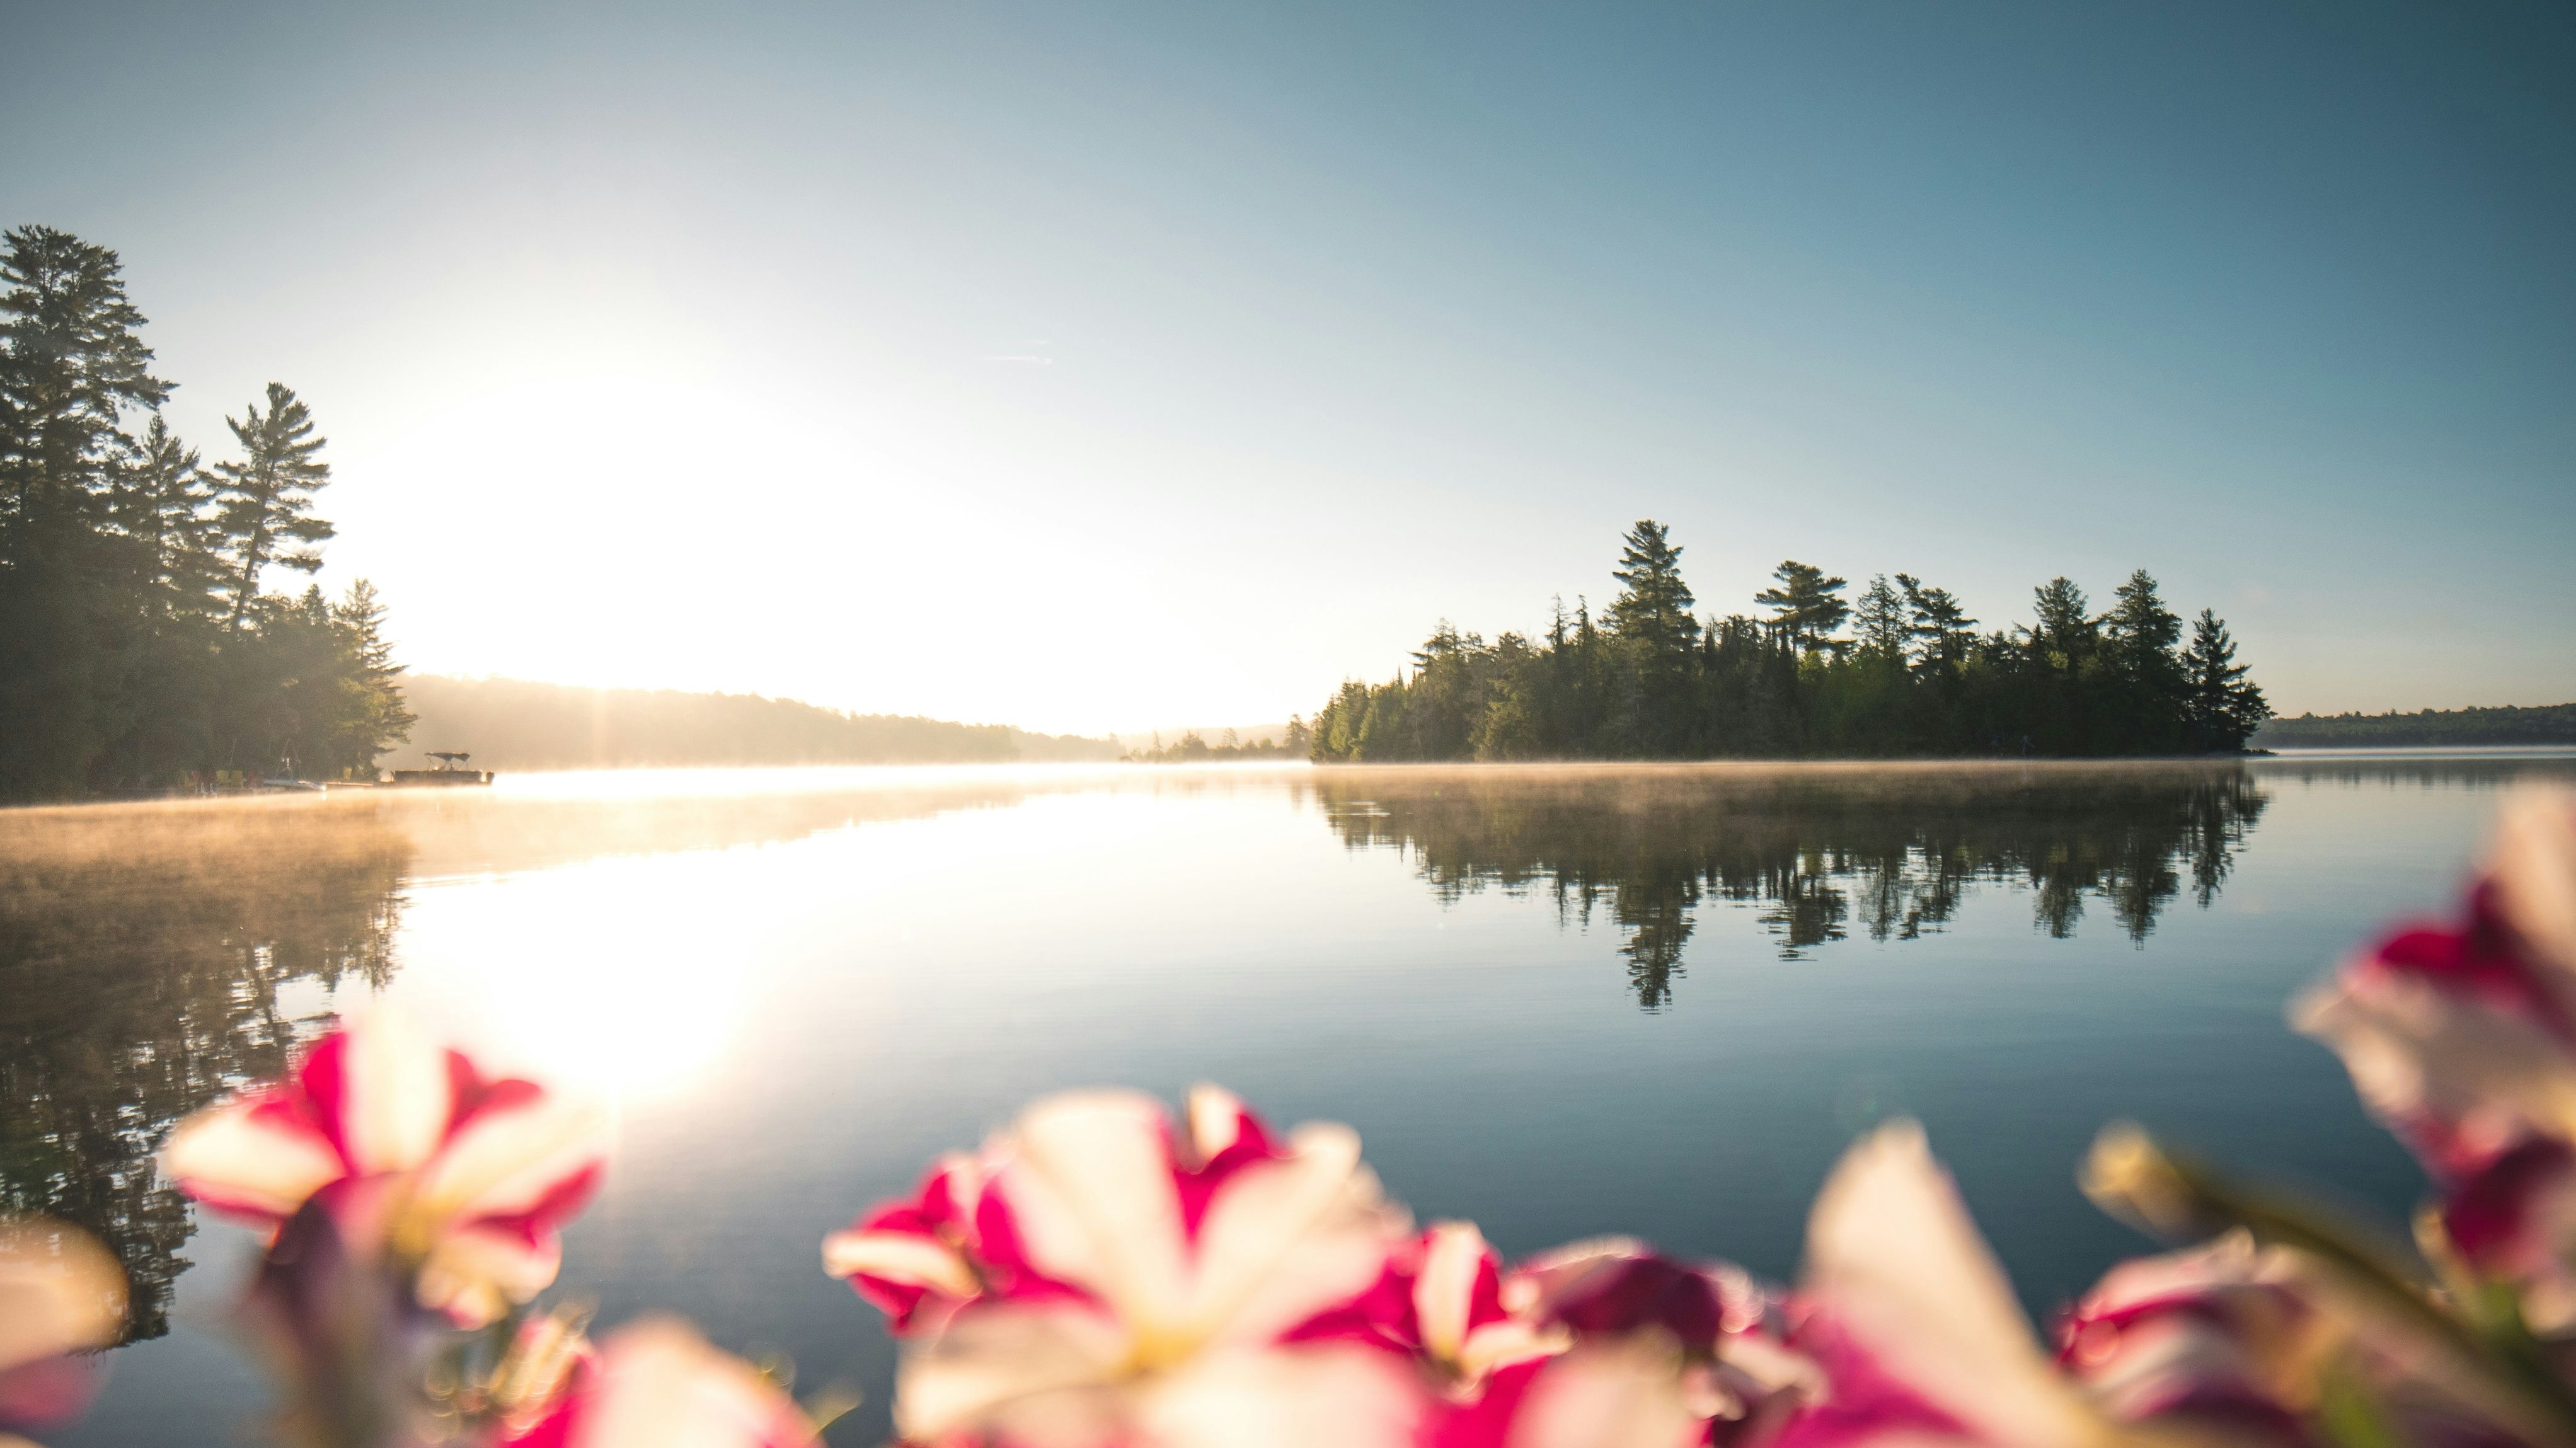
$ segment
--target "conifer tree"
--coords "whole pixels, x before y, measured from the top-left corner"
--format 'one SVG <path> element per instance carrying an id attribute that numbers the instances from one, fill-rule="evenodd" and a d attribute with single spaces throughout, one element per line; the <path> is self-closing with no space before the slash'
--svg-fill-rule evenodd
<path id="1" fill-rule="evenodd" d="M 1785 638 L 1809 653 L 1833 644 L 1829 636 L 1845 622 L 1850 607 L 1837 596 L 1847 585 L 1846 579 L 1826 576 L 1821 569 L 1793 560 L 1786 560 L 1773 572 L 1779 584 L 1756 593 L 1753 602 L 1774 609 L 1772 622 Z"/>
<path id="2" fill-rule="evenodd" d="M 0 453 L 0 799 L 56 798 L 78 789 L 118 727 L 125 660 L 137 644 L 136 567 L 107 514 L 116 468 L 131 446 L 120 425 L 125 407 L 157 407 L 171 387 L 149 373 L 152 353 L 138 335 L 144 319 L 126 296 L 118 254 L 52 228 L 26 225 L 0 235 Z"/>
<path id="3" fill-rule="evenodd" d="M 1862 651 L 1880 660 L 1894 662 L 1903 661 L 1910 632 L 1907 605 L 1885 575 L 1876 575 L 1860 596 L 1853 611 L 1853 621 Z"/>
<path id="4" fill-rule="evenodd" d="M 126 406 L 158 408 L 172 387 L 147 371 L 154 355 L 139 337 L 145 319 L 126 297 L 118 253 L 48 227 L 28 226 L 6 231 L 0 258 L 0 406 L 0 563 L 23 561 L 47 522 L 87 519 L 108 488 L 111 466 L 127 447 L 120 416 Z"/>
<path id="5" fill-rule="evenodd" d="M 1679 572 L 1680 547 L 1670 543 L 1666 526 L 1652 520 L 1639 520 L 1623 538 L 1620 560 L 1611 575 L 1625 587 L 1612 603 L 1611 619 L 1619 635 L 1640 642 L 1651 656 L 1664 657 L 1684 649 L 1697 638 L 1698 628 L 1691 612 L 1696 600 Z"/>
<path id="6" fill-rule="evenodd" d="M 2184 684 L 2184 715 L 2195 744 L 2206 750 L 2237 751 L 2272 713 L 2261 689 L 2246 678 L 2249 667 L 2235 662 L 2236 647 L 2223 621 L 2205 607 L 2193 622 L 2192 637 L 2179 662 Z"/>
<path id="7" fill-rule="evenodd" d="M 197 617 L 207 612 L 224 579 L 212 523 L 204 511 L 213 498 L 196 449 L 185 446 L 156 411 L 135 446 L 116 489 L 115 510 L 119 529 L 137 545 L 151 598 L 148 607 L 163 617 Z"/>
<path id="8" fill-rule="evenodd" d="M 2029 633 L 2032 646 L 2042 659 L 2061 673 L 2073 674 L 2092 657 L 2098 637 L 2097 625 L 2089 613 L 2089 603 L 2082 589 L 2065 576 L 2056 577 L 2034 591 L 2036 623 Z"/>
<path id="9" fill-rule="evenodd" d="M 1975 640 L 1974 628 L 1978 620 L 1967 615 L 1959 601 L 1946 589 L 1927 586 L 1910 574 L 1900 573 L 1894 576 L 1904 595 L 1909 612 L 1909 631 L 1916 644 L 1916 667 L 1931 674 L 1954 674 L 1964 667 Z"/>
<path id="10" fill-rule="evenodd" d="M 317 457 L 327 440 L 316 435 L 308 407 L 288 388 L 272 381 L 266 388 L 267 412 L 254 401 L 240 418 L 226 420 L 245 453 L 242 462 L 218 464 L 218 523 L 232 552 L 234 598 L 228 627 L 237 633 L 258 593 L 259 572 L 270 563 L 311 574 L 320 567 L 320 555 L 310 547 L 335 535 L 331 523 L 311 514 L 312 494 L 330 481 L 330 465 Z"/>

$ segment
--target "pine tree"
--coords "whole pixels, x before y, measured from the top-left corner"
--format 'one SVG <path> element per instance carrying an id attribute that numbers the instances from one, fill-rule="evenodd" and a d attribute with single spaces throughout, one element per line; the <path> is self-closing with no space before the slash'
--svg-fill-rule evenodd
<path id="1" fill-rule="evenodd" d="M 0 439 L 0 800 L 60 797 L 79 790 L 109 742 L 125 725 L 122 707 L 141 614 L 132 545 L 114 535 L 109 503 L 119 463 L 131 448 L 120 427 L 123 408 L 158 406 L 171 387 L 148 371 L 153 355 L 138 333 L 145 320 L 126 298 L 118 254 L 51 228 L 29 225 L 0 235 Z"/>
<path id="2" fill-rule="evenodd" d="M 1848 585 L 1844 578 L 1826 576 L 1821 569 L 1793 560 L 1786 560 L 1773 573 L 1779 584 L 1754 594 L 1754 603 L 1774 608 L 1773 623 L 1786 639 L 1809 653 L 1836 643 L 1829 636 L 1845 622 L 1850 609 L 1837 595 Z"/>
<path id="3" fill-rule="evenodd" d="M 218 523 L 232 552 L 234 597 L 228 626 L 237 633 L 257 596 L 260 571 L 269 563 L 308 573 L 320 568 L 320 555 L 309 547 L 335 535 L 332 524 L 311 514 L 312 494 L 330 481 L 330 466 L 317 457 L 327 440 L 315 435 L 309 409 L 288 387 L 272 382 L 266 387 L 267 413 L 252 403 L 243 418 L 226 420 L 245 453 L 242 462 L 218 464 Z"/>
<path id="4" fill-rule="evenodd" d="M 2181 640 L 2182 622 L 2160 599 L 2157 582 L 2145 569 L 2138 569 L 2115 590 L 2115 606 L 2101 620 L 2112 655 L 2125 670 L 2143 678 L 2168 661 Z"/>
<path id="5" fill-rule="evenodd" d="M 118 254 L 51 228 L 31 225 L 7 231 L 0 261 L 0 339 L 0 564 L 23 561 L 48 522 L 88 521 L 108 489 L 112 465 L 128 445 L 120 426 L 124 407 L 158 408 L 172 387 L 147 371 L 154 355 L 139 337 L 145 319 L 126 297 Z"/>
<path id="6" fill-rule="evenodd" d="M 1978 620 L 1965 614 L 1963 605 L 1945 589 L 1925 586 L 1912 575 L 1901 573 L 1894 576 L 1904 595 L 1909 612 L 1909 632 L 1917 645 L 1915 655 L 1917 667 L 1928 674 L 1955 675 L 1965 664 L 1975 641 L 1974 628 Z"/>
<path id="7" fill-rule="evenodd" d="M 1620 560 L 1611 575 L 1625 586 L 1611 605 L 1611 622 L 1620 635 L 1640 642 L 1652 656 L 1663 657 L 1688 647 L 1699 631 L 1691 612 L 1696 600 L 1679 572 L 1680 547 L 1670 543 L 1665 526 L 1652 520 L 1639 520 L 1623 538 Z"/>
<path id="8" fill-rule="evenodd" d="M 156 412 L 121 473 L 113 506 L 119 529 L 137 545 L 148 580 L 152 611 L 164 617 L 196 617 L 208 612 L 224 580 L 213 523 L 205 511 L 213 496 L 201 467 L 198 450 L 185 446 Z"/>
<path id="9" fill-rule="evenodd" d="M 1910 628 L 1906 602 L 1885 575 L 1876 575 L 1859 598 L 1853 612 L 1853 620 L 1862 652 L 1882 661 L 1899 662 L 1905 657 Z"/>
<path id="10" fill-rule="evenodd" d="M 2179 660 L 2184 686 L 2184 717 L 2195 745 L 2210 751 L 2237 751 L 2272 713 L 2261 689 L 2245 677 L 2250 667 L 2235 663 L 2236 647 L 2223 621 L 2205 607 L 2193 622 L 2192 639 Z"/>
<path id="11" fill-rule="evenodd" d="M 2081 588 L 2062 575 L 2034 590 L 2036 622 L 2029 635 L 2034 650 L 2059 673 L 2073 674 L 2093 655 L 2098 638 L 2097 626 L 2089 613 L 2089 603 Z"/>
<path id="12" fill-rule="evenodd" d="M 2101 619 L 2106 653 L 2114 672 L 2113 690 L 2120 696 L 2120 718 L 2113 729 L 2120 747 L 2130 752 L 2165 752 L 2182 745 L 2185 726 L 2179 706 L 2184 683 L 2177 652 L 2183 621 L 2162 602 L 2155 578 L 2140 568 L 2115 590 L 2115 604 Z"/>

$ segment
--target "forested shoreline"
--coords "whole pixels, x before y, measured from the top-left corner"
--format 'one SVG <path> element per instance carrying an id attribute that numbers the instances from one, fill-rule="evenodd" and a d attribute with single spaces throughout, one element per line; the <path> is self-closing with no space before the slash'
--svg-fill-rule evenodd
<path id="1" fill-rule="evenodd" d="M 2261 728 L 2255 742 L 2264 747 L 2297 748 L 2414 748 L 2576 744 L 2576 702 L 2556 705 L 2483 707 L 2369 715 L 2356 712 L 2327 716 L 2305 714 L 2292 718 L 2273 718 Z"/>
<path id="2" fill-rule="evenodd" d="M 1614 600 L 1598 619 L 1582 599 L 1570 615 L 1558 601 L 1542 639 L 1507 631 L 1489 643 L 1442 620 L 1403 673 L 1383 684 L 1345 682 L 1311 724 L 1311 757 L 1320 762 L 1571 759 L 2012 756 L 2095 757 L 2239 752 L 2271 712 L 2221 619 L 2205 608 L 2186 626 L 2142 568 L 2116 589 L 2112 606 L 2098 615 L 2074 582 L 2059 576 L 2035 590 L 2035 623 L 1982 632 L 1956 596 L 1907 574 L 1877 577 L 1847 600 L 1848 581 L 1792 559 L 1752 601 L 1768 613 L 1701 619 L 1665 526 L 1645 519 L 1624 536 Z"/>
<path id="3" fill-rule="evenodd" d="M 1003 725 L 976 725 L 922 717 L 854 714 L 786 698 L 664 690 L 590 688 L 507 679 L 468 679 L 417 674 L 406 681 L 416 744 L 472 752 L 475 767 L 507 770 L 877 764 L 1106 761 L 1119 755 L 1115 740 L 1046 735 Z"/>
<path id="4" fill-rule="evenodd" d="M 309 582 L 300 593 L 266 591 L 276 574 L 313 574 L 335 528 L 312 508 L 331 471 L 308 404 L 276 382 L 227 421 L 238 457 L 209 465 L 160 416 L 175 384 L 151 374 L 154 353 L 140 338 L 145 319 L 126 296 L 118 253 L 49 227 L 23 226 L 0 237 L 0 619 L 0 802 L 175 790 L 235 778 L 373 776 L 375 758 L 404 738 L 409 722 L 377 592 L 362 578 L 334 601 Z"/>

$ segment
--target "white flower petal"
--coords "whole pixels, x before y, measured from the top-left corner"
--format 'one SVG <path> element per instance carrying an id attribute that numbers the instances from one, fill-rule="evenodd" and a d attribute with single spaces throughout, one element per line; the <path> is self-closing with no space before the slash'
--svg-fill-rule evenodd
<path id="1" fill-rule="evenodd" d="M 1473 1293 L 1488 1247 L 1474 1223 L 1437 1221 L 1427 1231 L 1422 1263 L 1415 1281 L 1413 1300 L 1423 1345 L 1436 1360 L 1453 1363 L 1460 1361 L 1467 1338 Z"/>
<path id="2" fill-rule="evenodd" d="M 478 1328 L 498 1319 L 514 1305 L 530 1301 L 554 1281 L 560 1270 L 561 1248 L 550 1234 L 533 1243 L 514 1232 L 478 1229 L 443 1233 L 436 1240 L 416 1277 L 416 1294 L 421 1305 L 443 1313 L 463 1328 Z"/>
<path id="3" fill-rule="evenodd" d="M 1202 1165 L 1235 1144 L 1240 1137 L 1244 1104 L 1233 1093 L 1212 1085 L 1202 1084 L 1191 1088 L 1186 1101 L 1186 1118 L 1197 1162 Z"/>
<path id="4" fill-rule="evenodd" d="M 2400 1123 L 2419 1113 L 2496 1137 L 2498 1146 L 2517 1133 L 2515 1117 L 2551 1135 L 2576 1136 L 2576 1053 L 2535 1021 L 2448 990 L 2425 978 L 2394 971 L 2353 972 L 2298 999 L 2291 1009 L 2293 1026 L 2326 1042 L 2342 1057 L 2365 1104 L 2384 1120 Z"/>
<path id="5" fill-rule="evenodd" d="M 845 1230 L 827 1235 L 822 1246 L 825 1272 L 838 1279 L 864 1275 L 892 1282 L 926 1287 L 959 1298 L 972 1297 L 980 1290 L 973 1271 L 958 1253 L 930 1237 L 903 1232 Z"/>
<path id="6" fill-rule="evenodd" d="M 607 1155 L 610 1135 L 607 1112 L 595 1104 L 546 1094 L 523 1103 L 476 1113 L 422 1171 L 414 1195 L 420 1209 L 441 1221 L 515 1215 L 529 1211 L 580 1172 L 598 1166 Z"/>
<path id="7" fill-rule="evenodd" d="M 686 1326 L 667 1320 L 650 1320 L 625 1328 L 608 1339 L 602 1350 L 600 1385 L 571 1435 L 571 1448 L 789 1448 L 818 1441 L 792 1400 L 739 1360 L 709 1346 Z"/>
<path id="8" fill-rule="evenodd" d="M 1226 1181 L 1210 1203 L 1198 1234 L 1196 1270 L 1185 1320 L 1194 1331 L 1240 1342 L 1267 1341 L 1321 1311 L 1364 1293 L 1378 1279 L 1391 1249 L 1408 1228 L 1403 1214 L 1385 1204 L 1375 1175 L 1359 1164 L 1359 1140 L 1347 1127 L 1308 1124 L 1291 1133 L 1288 1158 L 1247 1165 Z"/>
<path id="9" fill-rule="evenodd" d="M 1135 1440 L 1162 1448 L 1409 1448 L 1417 1439 L 1425 1398 L 1408 1368 L 1384 1354 L 1346 1345 L 1320 1345 L 1307 1348 L 1203 1353 L 1186 1367 L 1139 1388 L 1134 1410 Z"/>
<path id="10" fill-rule="evenodd" d="M 1993 1260 L 1917 1124 L 1902 1120 L 1881 1128 L 1852 1147 L 1829 1178 L 1812 1211 L 1808 1236 L 1808 1288 L 1888 1373 L 2000 1448 L 2069 1448 L 2096 1440 L 2100 1426 L 2043 1356 L 1998 1264 Z"/>
<path id="11" fill-rule="evenodd" d="M 54 1222 L 23 1219 L 0 1219 L 0 1371 L 63 1353 L 106 1346 L 116 1340 L 124 1323 L 126 1279 L 115 1259 L 85 1233 Z"/>
<path id="12" fill-rule="evenodd" d="M 2490 866 L 2503 911 L 2518 933 L 2555 968 L 2553 983 L 2561 1000 L 2576 1008 L 2576 792 L 2560 789 L 2526 788 L 2510 797 L 2500 812 L 2496 842 Z"/>
<path id="13" fill-rule="evenodd" d="M 1647 1332 L 1607 1341 L 1583 1343 L 1541 1369 L 1513 1417 L 1505 1448 L 1681 1448 L 1702 1442 L 1706 1422 L 1686 1392 L 1678 1346 L 1662 1334 Z"/>
<path id="14" fill-rule="evenodd" d="M 1026 1111 L 1005 1145 L 1008 1159 L 996 1183 L 1010 1204 L 1024 1248 L 1040 1272 L 1096 1291 L 1142 1330 L 1178 1323 L 1187 1307 L 1186 1248 L 1162 1107 L 1148 1096 L 1125 1092 L 1069 1093 L 1043 1100 Z"/>
<path id="15" fill-rule="evenodd" d="M 1109 1386 L 1124 1378 L 1131 1342 L 1115 1321 L 1078 1303 L 992 1303 L 966 1310 L 937 1335 L 908 1351 L 898 1370 L 894 1424 L 904 1441 L 933 1442 L 955 1435 L 973 1435 L 1047 1448 L 1108 1442 L 1115 1438 L 1126 1405 Z"/>
<path id="16" fill-rule="evenodd" d="M 446 1050 L 420 1031 L 408 1015 L 392 1007 L 378 1006 L 344 1026 L 341 1115 L 342 1141 L 361 1174 L 408 1171 L 429 1160 L 438 1147 L 452 1117 L 455 1105 Z"/>
<path id="17" fill-rule="evenodd" d="M 290 1216 L 320 1187 L 345 1175 L 344 1164 L 325 1138 L 275 1112 L 262 1112 L 249 1102 L 238 1100 L 205 1109 L 181 1122 L 162 1151 L 162 1170 L 186 1192 L 219 1208 L 280 1218 Z"/>

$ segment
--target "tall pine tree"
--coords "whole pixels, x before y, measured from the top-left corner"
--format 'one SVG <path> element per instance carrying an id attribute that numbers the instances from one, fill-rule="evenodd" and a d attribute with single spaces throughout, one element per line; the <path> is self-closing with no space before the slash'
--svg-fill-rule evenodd
<path id="1" fill-rule="evenodd" d="M 267 412 L 254 401 L 241 419 L 226 418 L 245 455 L 241 461 L 217 464 L 217 521 L 230 550 L 233 572 L 229 628 L 238 633 L 257 597 L 260 572 L 270 563 L 310 574 L 320 568 L 321 557 L 311 546 L 335 535 L 334 525 L 312 514 L 312 494 L 330 481 L 330 466 L 317 457 L 327 440 L 316 435 L 308 407 L 288 388 L 274 381 L 266 387 Z"/>

